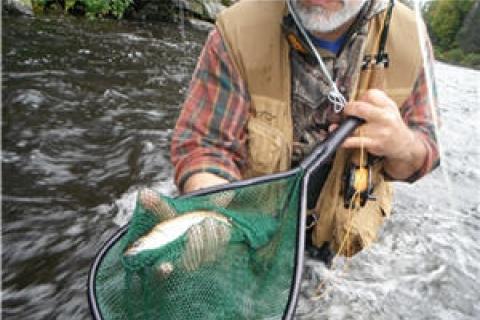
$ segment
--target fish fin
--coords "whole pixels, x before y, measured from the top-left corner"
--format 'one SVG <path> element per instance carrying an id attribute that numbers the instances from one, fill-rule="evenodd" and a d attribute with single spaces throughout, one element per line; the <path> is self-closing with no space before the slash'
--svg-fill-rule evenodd
<path id="1" fill-rule="evenodd" d="M 139 198 L 142 205 L 156 215 L 161 221 L 166 220 L 172 218 L 176 215 L 176 211 L 166 200 L 161 197 L 154 191 L 150 189 L 146 188 L 142 190 L 141 189 Z"/>
<path id="2" fill-rule="evenodd" d="M 187 233 L 187 239 L 184 253 L 182 257 L 182 261 L 184 266 L 187 271 L 194 271 L 200 268 L 201 265 L 212 262 L 219 258 L 223 254 L 230 239 L 231 231 L 231 225 L 225 223 L 213 218 L 207 218 L 199 224 L 192 227 Z"/>

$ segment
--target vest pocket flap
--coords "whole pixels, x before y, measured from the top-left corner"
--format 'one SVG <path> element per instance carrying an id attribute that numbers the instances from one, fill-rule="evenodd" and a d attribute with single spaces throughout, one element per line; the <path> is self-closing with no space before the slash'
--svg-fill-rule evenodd
<path id="1" fill-rule="evenodd" d="M 249 165 L 256 175 L 270 174 L 276 172 L 287 170 L 289 163 L 289 153 L 286 141 L 281 131 L 259 119 L 255 118 L 251 118 L 248 122 L 248 139 Z"/>

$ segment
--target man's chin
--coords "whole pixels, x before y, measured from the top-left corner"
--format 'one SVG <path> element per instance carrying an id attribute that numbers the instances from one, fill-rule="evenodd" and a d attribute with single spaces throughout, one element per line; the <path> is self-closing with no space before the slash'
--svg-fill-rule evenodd
<path id="1" fill-rule="evenodd" d="M 354 17 L 357 15 L 365 1 L 360 0 L 356 5 L 352 7 L 353 3 L 349 4 L 342 0 L 304 0 L 306 1 L 296 0 L 294 5 L 304 26 L 311 32 L 316 33 L 328 33 L 336 30 L 340 28 Z M 329 5 L 338 5 L 337 10 L 329 10 L 326 6 Z"/>
<path id="2" fill-rule="evenodd" d="M 325 27 L 324 26 L 318 27 L 307 28 L 310 33 L 315 34 L 328 34 L 337 31 L 343 24 L 339 25 L 332 25 Z"/>
<path id="3" fill-rule="evenodd" d="M 320 33 L 326 33 L 334 31 L 341 27 L 351 19 L 344 20 L 346 19 L 341 19 L 333 13 L 327 12 L 324 9 L 322 13 L 305 15 L 301 16 L 302 22 L 307 29 L 311 32 L 315 33 L 319 32 Z"/>

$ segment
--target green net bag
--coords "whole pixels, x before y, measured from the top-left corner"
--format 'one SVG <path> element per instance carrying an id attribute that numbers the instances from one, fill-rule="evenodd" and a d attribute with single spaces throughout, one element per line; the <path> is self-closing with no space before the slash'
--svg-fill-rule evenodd
<path id="1" fill-rule="evenodd" d="M 103 319 L 278 319 L 282 317 L 288 302 L 294 272 L 301 175 L 297 174 L 265 184 L 249 185 L 233 190 L 222 191 L 200 196 L 173 199 L 148 191 L 141 192 L 127 233 L 117 241 L 104 257 L 95 276 L 95 296 Z"/>
<path id="2" fill-rule="evenodd" d="M 289 319 L 293 317 L 300 288 L 302 274 L 307 208 L 312 208 L 321 189 L 317 187 L 323 178 L 322 172 L 337 149 L 348 135 L 362 122 L 359 118 L 347 118 L 335 132 L 319 145 L 298 167 L 286 172 L 232 183 L 203 190 L 177 198 L 166 197 L 149 190 L 140 192 L 130 225 L 124 227 L 105 244 L 97 255 L 89 274 L 88 299 L 93 319 Z"/>

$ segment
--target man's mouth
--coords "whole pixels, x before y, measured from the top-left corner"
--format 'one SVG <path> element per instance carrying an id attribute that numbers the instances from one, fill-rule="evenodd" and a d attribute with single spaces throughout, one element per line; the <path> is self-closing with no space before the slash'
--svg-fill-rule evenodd
<path id="1" fill-rule="evenodd" d="M 305 0 L 305 2 L 304 2 L 306 6 L 320 6 L 326 9 L 330 9 L 335 10 L 341 8 L 343 5 L 344 0 Z"/>

